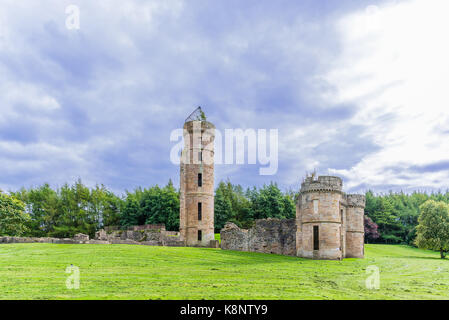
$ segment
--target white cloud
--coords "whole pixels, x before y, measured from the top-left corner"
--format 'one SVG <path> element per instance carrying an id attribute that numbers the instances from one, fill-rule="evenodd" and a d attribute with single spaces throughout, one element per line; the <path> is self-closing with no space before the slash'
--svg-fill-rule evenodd
<path id="1" fill-rule="evenodd" d="M 447 39 L 449 2 L 445 0 L 415 0 L 396 4 L 388 4 L 377 8 L 373 7 L 343 17 L 337 25 L 341 38 L 343 50 L 331 69 L 325 76 L 328 81 L 338 89 L 335 94 L 324 96 L 328 101 L 357 104 L 359 108 L 358 113 L 351 119 L 352 124 L 365 126 L 368 134 L 381 149 L 368 155 L 353 167 L 346 170 L 333 170 L 333 172 L 344 175 L 349 179 L 349 188 L 364 183 L 371 186 L 390 185 L 421 187 L 446 187 L 449 176 L 447 171 L 431 174 L 426 173 L 419 175 L 406 171 L 409 166 L 423 165 L 449 159 L 449 139 L 442 134 L 443 128 L 449 124 L 449 91 L 447 87 L 449 72 L 449 43 Z M 392 167 L 405 169 L 400 178 L 398 170 L 387 170 Z"/>
<path id="2" fill-rule="evenodd" d="M 279 174 L 261 179 L 252 167 L 217 167 L 216 180 L 229 177 L 234 182 L 251 185 L 273 181 L 288 185 L 297 184 L 306 170 L 321 169 L 326 173 L 329 166 L 347 170 L 339 173 L 360 177 L 351 181 L 351 186 L 363 181 L 375 184 L 391 183 L 392 175 L 381 175 L 386 166 L 423 164 L 436 157 L 427 149 L 416 157 L 406 154 L 413 150 L 405 130 L 427 122 L 424 139 L 418 132 L 413 139 L 422 145 L 439 143 L 431 130 L 447 131 L 447 121 L 442 116 L 437 127 L 435 115 L 420 115 L 422 108 L 419 99 L 426 100 L 426 111 L 441 100 L 428 94 L 431 89 L 441 97 L 444 83 L 433 84 L 420 79 L 421 75 L 436 76 L 437 70 L 428 71 L 422 62 L 414 61 L 428 52 L 414 42 L 416 36 L 408 36 L 408 27 L 397 23 L 407 17 L 406 24 L 412 24 L 413 9 L 406 4 L 395 7 L 375 7 L 347 16 L 338 23 L 339 34 L 345 50 L 333 65 L 337 43 L 331 18 L 309 13 L 304 4 L 293 2 L 281 7 L 266 1 L 257 8 L 243 1 L 237 11 L 223 1 L 194 4 L 184 0 L 132 1 L 78 1 L 82 29 L 75 31 L 65 29 L 65 3 L 3 0 L 0 16 L 0 73 L 0 142 L 13 143 L 0 154 L 0 161 L 10 173 L 2 179 L 3 186 L 15 188 L 32 183 L 70 181 L 73 176 L 104 183 L 121 190 L 139 185 L 162 183 L 179 176 L 178 168 L 169 162 L 169 131 L 181 126 L 184 118 L 199 103 L 218 128 L 279 128 Z M 368 152 L 352 152 L 360 143 L 373 141 L 383 148 L 366 156 L 352 170 L 349 166 Z M 416 24 L 411 31 L 429 47 L 435 44 Z M 447 51 L 440 52 L 429 59 L 431 64 L 441 63 Z M 351 136 L 357 126 L 369 126 L 363 137 Z M 359 106 L 359 112 L 348 122 L 354 105 Z M 434 153 L 441 155 L 440 145 L 436 145 Z M 428 92 L 422 96 L 416 86 Z M 398 43 L 397 36 L 407 32 Z M 322 71 L 332 69 L 323 76 Z M 420 178 L 410 173 L 408 177 Z"/>

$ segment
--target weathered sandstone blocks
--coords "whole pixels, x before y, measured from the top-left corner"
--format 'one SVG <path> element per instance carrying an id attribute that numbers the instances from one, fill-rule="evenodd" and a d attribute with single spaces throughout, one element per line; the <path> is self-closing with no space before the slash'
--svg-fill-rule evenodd
<path id="1" fill-rule="evenodd" d="M 184 148 L 181 159 L 180 194 L 180 230 L 181 238 L 186 241 L 187 246 L 210 246 L 214 238 L 214 162 L 213 164 L 214 152 L 215 127 L 212 123 L 205 121 L 189 121 L 184 124 Z"/>

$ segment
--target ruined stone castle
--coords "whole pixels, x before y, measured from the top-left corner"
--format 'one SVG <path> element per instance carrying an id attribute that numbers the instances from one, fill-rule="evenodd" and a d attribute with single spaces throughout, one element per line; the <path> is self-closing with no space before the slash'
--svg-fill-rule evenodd
<path id="1" fill-rule="evenodd" d="M 345 194 L 342 190 L 342 181 L 339 177 L 327 176 L 307 177 L 302 184 L 296 206 L 296 219 L 265 219 L 256 221 L 254 227 L 248 230 L 239 229 L 235 224 L 228 223 L 221 232 L 221 249 L 281 254 L 314 259 L 325 259 L 340 260 L 344 258 L 364 258 L 364 218 L 365 196 L 354 194 Z"/>
<path id="2" fill-rule="evenodd" d="M 275 219 L 257 220 L 253 228 L 249 230 L 241 229 L 229 222 L 221 232 L 221 249 L 281 254 L 316 259 L 342 259 L 346 257 L 364 258 L 364 217 L 365 197 L 361 195 L 344 193 L 342 180 L 338 177 L 326 176 L 308 176 L 302 183 L 296 206 L 296 219 Z M 184 147 L 181 158 L 180 179 L 180 234 L 188 246 L 210 246 L 214 238 L 214 150 L 213 146 L 215 126 L 204 119 L 188 119 L 184 125 Z"/>

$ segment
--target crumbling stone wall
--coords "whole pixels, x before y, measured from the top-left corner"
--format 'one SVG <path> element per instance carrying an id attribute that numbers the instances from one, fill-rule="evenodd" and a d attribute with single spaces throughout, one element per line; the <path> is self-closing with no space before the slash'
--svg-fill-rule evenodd
<path id="1" fill-rule="evenodd" d="M 27 237 L 0 237 L 0 243 L 43 243 L 66 244 L 130 244 L 139 245 L 162 246 L 178 246 L 176 247 L 186 246 L 185 241 L 180 238 L 179 232 L 172 232 L 166 231 L 164 225 L 145 225 L 143 226 L 133 226 L 125 230 L 121 230 L 117 227 L 111 226 L 96 232 L 95 239 L 89 239 L 89 236 L 84 234 L 77 234 L 72 238 L 53 238 L 45 237 L 41 238 Z"/>
<path id="2" fill-rule="evenodd" d="M 249 246 L 249 237 L 248 230 L 241 229 L 233 223 L 228 222 L 220 232 L 221 246 L 222 249 L 227 250 L 246 251 L 250 251 Z"/>
<path id="3" fill-rule="evenodd" d="M 157 246 L 185 246 L 185 241 L 180 238 L 179 232 L 165 231 L 165 225 L 144 225 L 142 226 L 134 226 L 130 227 L 126 230 L 119 230 L 115 227 L 109 227 L 107 230 L 103 229 L 97 232 L 95 236 L 95 239 L 108 242 L 114 244 L 139 244 Z"/>
<path id="4" fill-rule="evenodd" d="M 5 236 L 0 238 L 0 243 L 6 244 L 17 243 L 42 243 L 65 244 L 111 244 L 107 241 L 93 240 L 80 240 L 69 238 L 56 238 L 44 237 L 40 238 L 34 237 L 15 237 Z"/>
<path id="5" fill-rule="evenodd" d="M 89 241 L 90 239 L 89 235 L 84 234 L 80 233 L 76 234 L 75 235 L 73 238 L 74 240 L 83 241 Z"/>
<path id="6" fill-rule="evenodd" d="M 295 219 L 262 219 L 256 221 L 254 227 L 248 230 L 241 229 L 232 223 L 227 223 L 221 233 L 221 248 L 227 250 L 232 250 L 269 253 L 296 256 L 296 230 Z"/>

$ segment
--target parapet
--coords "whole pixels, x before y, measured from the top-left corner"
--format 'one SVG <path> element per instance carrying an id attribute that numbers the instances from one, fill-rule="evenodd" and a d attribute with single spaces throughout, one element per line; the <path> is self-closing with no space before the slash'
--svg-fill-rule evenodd
<path id="1" fill-rule="evenodd" d="M 352 207 L 354 207 L 365 208 L 366 200 L 366 199 L 365 195 L 357 194 L 348 194 L 347 197 L 347 206 Z"/>
<path id="2" fill-rule="evenodd" d="M 317 191 L 333 191 L 342 192 L 342 179 L 338 177 L 334 176 L 320 176 L 316 179 L 310 176 L 305 179 L 305 180 L 301 185 L 301 193 Z"/>

